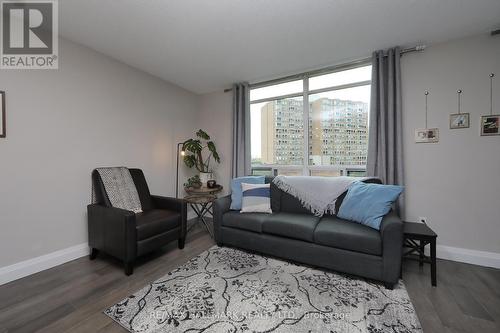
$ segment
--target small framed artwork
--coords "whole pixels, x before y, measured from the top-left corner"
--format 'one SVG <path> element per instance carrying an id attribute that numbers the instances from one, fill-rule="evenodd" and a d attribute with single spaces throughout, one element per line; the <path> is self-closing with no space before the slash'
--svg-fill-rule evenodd
<path id="1" fill-rule="evenodd" d="M 470 117 L 469 113 L 460 113 L 458 114 L 451 114 L 450 117 L 450 129 L 454 129 L 469 128 L 470 126 Z"/>
<path id="2" fill-rule="evenodd" d="M 418 143 L 435 143 L 439 141 L 439 129 L 437 128 L 432 128 L 430 129 L 416 129 L 415 132 L 415 142 Z"/>
<path id="3" fill-rule="evenodd" d="M 5 138 L 6 136 L 6 120 L 5 99 L 5 93 L 4 91 L 0 91 L 0 138 Z"/>
<path id="4" fill-rule="evenodd" d="M 500 115 L 488 115 L 486 116 L 482 116 L 481 119 L 481 136 L 489 136 L 500 135 Z"/>

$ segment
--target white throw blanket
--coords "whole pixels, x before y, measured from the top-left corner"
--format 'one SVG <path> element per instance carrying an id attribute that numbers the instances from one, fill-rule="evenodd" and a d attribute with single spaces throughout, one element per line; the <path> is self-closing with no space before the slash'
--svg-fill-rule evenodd
<path id="1" fill-rule="evenodd" d="M 129 170 L 125 167 L 108 167 L 104 168 L 98 168 L 96 169 L 102 181 L 108 198 L 112 206 L 114 207 L 132 211 L 138 213 L 142 212 L 142 207 L 138 193 Z M 96 195 L 93 181 L 92 184 L 92 203 L 96 203 Z"/>
<path id="2" fill-rule="evenodd" d="M 305 208 L 310 210 L 315 216 L 322 216 L 327 213 L 335 214 L 335 203 L 338 197 L 347 190 L 352 183 L 367 178 L 346 177 L 344 176 L 338 177 L 302 176 L 276 176 L 273 181 L 279 189 L 297 198 Z"/>

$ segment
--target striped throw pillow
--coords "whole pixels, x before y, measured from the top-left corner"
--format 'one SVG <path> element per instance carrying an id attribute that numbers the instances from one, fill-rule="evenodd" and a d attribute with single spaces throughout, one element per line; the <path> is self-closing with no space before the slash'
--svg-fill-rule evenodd
<path id="1" fill-rule="evenodd" d="M 242 208 L 240 212 L 241 213 L 259 212 L 264 213 L 272 213 L 270 201 L 270 184 L 254 184 L 242 183 Z"/>

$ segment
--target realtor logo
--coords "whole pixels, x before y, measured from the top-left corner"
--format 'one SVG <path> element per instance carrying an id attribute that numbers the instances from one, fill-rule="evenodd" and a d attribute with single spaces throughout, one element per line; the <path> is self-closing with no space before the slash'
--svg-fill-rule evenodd
<path id="1" fill-rule="evenodd" d="M 57 0 L 48 0 L 40 1 L 36 0 L 28 1 L 21 1 L 5 0 L 1 2 L 1 54 L 0 68 L 5 69 L 58 69 L 58 21 Z"/>

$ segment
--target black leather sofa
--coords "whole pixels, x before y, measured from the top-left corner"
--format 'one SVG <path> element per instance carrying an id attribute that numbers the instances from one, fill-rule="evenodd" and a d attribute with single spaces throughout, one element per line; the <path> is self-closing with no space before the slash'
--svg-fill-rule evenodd
<path id="1" fill-rule="evenodd" d="M 148 188 L 143 172 L 139 169 L 129 169 L 140 199 L 143 212 L 138 213 L 118 208 L 112 207 L 99 174 L 95 169 L 92 173 L 92 180 L 96 196 L 96 203 L 87 206 L 89 243 L 91 250 L 90 259 L 95 259 L 100 250 L 124 262 L 125 275 L 132 275 L 134 261 L 140 256 L 158 249 L 175 240 L 178 241 L 178 246 L 181 250 L 185 244 L 187 215 L 187 205 L 185 201 L 180 199 L 151 195 Z"/>
<path id="2" fill-rule="evenodd" d="M 403 237 L 403 224 L 399 217 L 392 211 L 384 217 L 379 231 L 357 223 L 346 221 L 331 215 L 320 218 L 313 215 L 303 207 L 298 199 L 282 191 L 273 184 L 270 178 L 266 178 L 266 182 L 271 182 L 271 202 L 272 214 L 256 213 L 242 213 L 230 210 L 231 197 L 227 196 L 217 199 L 214 204 L 214 233 L 217 244 L 236 247 L 287 259 L 297 262 L 359 276 L 383 282 L 391 290 L 400 277 Z M 346 193 L 337 199 L 336 212 L 341 205 Z M 380 183 L 376 178 L 365 181 Z"/>

